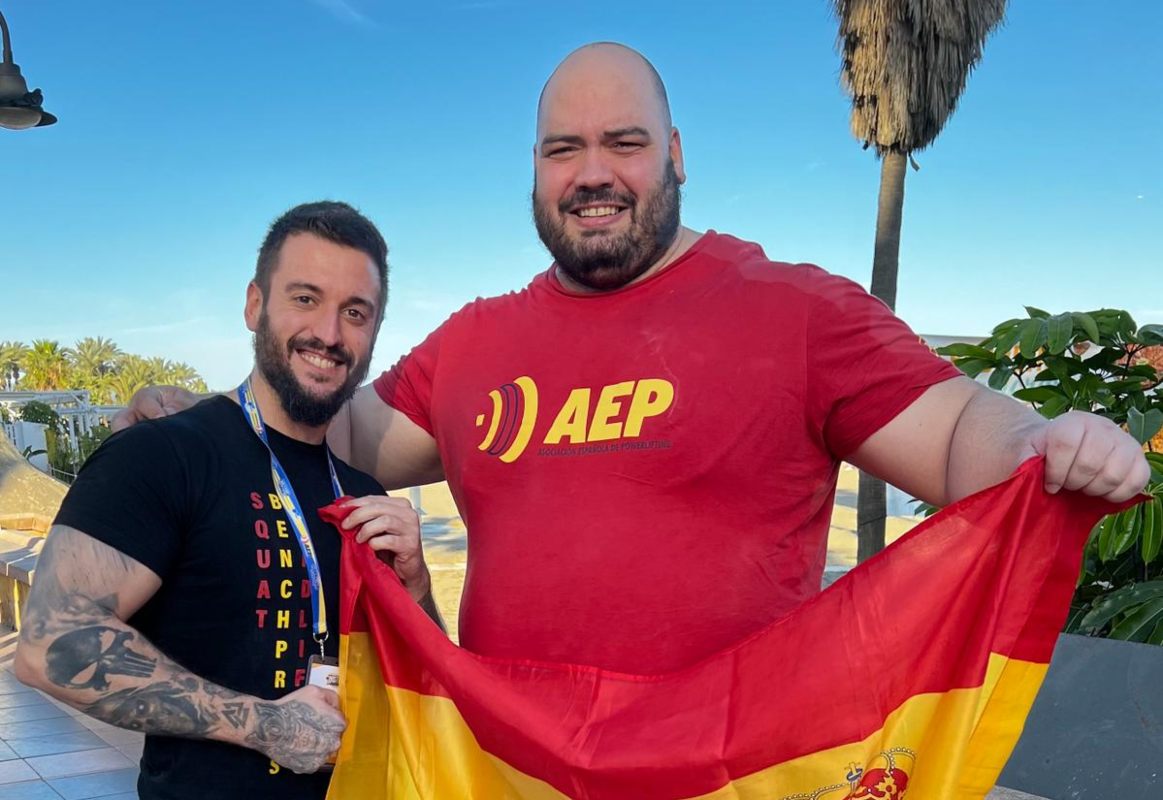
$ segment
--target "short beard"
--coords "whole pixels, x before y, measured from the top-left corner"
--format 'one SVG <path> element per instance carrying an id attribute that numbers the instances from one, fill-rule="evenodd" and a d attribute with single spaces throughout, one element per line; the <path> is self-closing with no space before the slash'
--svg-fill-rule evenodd
<path id="1" fill-rule="evenodd" d="M 555 260 L 557 266 L 578 284 L 599 291 L 619 288 L 639 277 L 660 260 L 674 241 L 680 226 L 681 191 L 673 160 L 668 159 L 660 186 L 640 203 L 631 196 L 615 193 L 612 189 L 580 190 L 557 205 L 556 214 L 538 202 L 535 183 L 532 204 L 535 224 L 541 240 Z M 575 241 L 566 233 L 564 217 L 568 208 L 578 203 L 614 202 L 628 206 L 631 216 L 630 228 L 618 236 L 594 232 Z"/>
<path id="2" fill-rule="evenodd" d="M 326 347 L 321 341 L 313 339 L 293 339 L 283 347 L 273 336 L 269 326 L 269 319 L 264 308 L 255 331 L 254 344 L 256 363 L 262 376 L 275 392 L 284 411 L 293 422 L 315 428 L 327 424 L 350 398 L 366 376 L 370 364 L 371 350 L 363 362 L 357 364 L 351 353 L 339 346 Z M 290 368 L 289 361 L 293 350 L 300 347 L 316 350 L 348 366 L 348 377 L 344 384 L 329 395 L 321 396 L 313 395 L 304 389 Z"/>

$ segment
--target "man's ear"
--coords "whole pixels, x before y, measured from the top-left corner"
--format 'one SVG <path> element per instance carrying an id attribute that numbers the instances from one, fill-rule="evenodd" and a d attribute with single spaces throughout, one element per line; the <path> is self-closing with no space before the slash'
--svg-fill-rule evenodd
<path id="1" fill-rule="evenodd" d="M 685 169 L 680 134 L 677 128 L 672 128 L 668 146 L 669 152 L 679 184 L 684 184 L 686 180 Z"/>
<path id="2" fill-rule="evenodd" d="M 248 329 L 252 333 L 256 331 L 261 317 L 264 303 L 264 299 L 262 291 L 256 282 L 252 281 L 247 285 L 246 296 L 246 300 L 244 310 L 244 318 Z"/>

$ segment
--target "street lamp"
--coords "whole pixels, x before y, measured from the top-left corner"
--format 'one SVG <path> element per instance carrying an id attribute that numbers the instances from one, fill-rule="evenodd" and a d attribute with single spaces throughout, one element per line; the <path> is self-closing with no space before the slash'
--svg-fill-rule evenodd
<path id="1" fill-rule="evenodd" d="M 9 30 L 2 13 L 0 13 L 0 31 L 3 43 L 3 60 L 0 64 L 0 127 L 17 130 L 50 125 L 57 121 L 56 117 L 42 109 L 43 100 L 41 90 L 37 89 L 30 92 L 17 64 L 13 60 Z"/>

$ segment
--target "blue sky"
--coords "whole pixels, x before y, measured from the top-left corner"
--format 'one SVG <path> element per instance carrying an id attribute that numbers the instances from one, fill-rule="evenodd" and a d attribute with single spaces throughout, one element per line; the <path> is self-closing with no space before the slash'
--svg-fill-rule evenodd
<path id="1" fill-rule="evenodd" d="M 61 122 L 47 129 L 0 133 L 0 340 L 107 336 L 129 351 L 190 362 L 217 388 L 229 387 L 248 370 L 252 352 L 241 317 L 244 290 L 265 225 L 292 204 L 326 197 L 354 203 L 379 224 L 391 246 L 392 297 L 373 367 L 383 369 L 465 301 L 522 286 L 549 263 L 531 224 L 528 201 L 536 94 L 564 54 L 586 41 L 618 39 L 651 57 L 667 84 L 687 159 L 684 222 L 761 242 L 774 260 L 810 261 L 868 285 L 880 163 L 848 133 L 848 101 L 839 87 L 834 20 L 825 0 L 574 5 L 488 0 L 404 4 L 378 0 L 201 0 L 194 2 L 55 0 L 0 0 L 12 31 L 15 60 Z M 1012 2 L 1004 27 L 989 41 L 956 114 L 907 179 L 898 312 L 921 333 L 980 334 L 1028 304 L 1059 310 L 1128 307 L 1140 322 L 1163 322 L 1163 95 L 1156 37 L 1163 24 L 1163 2 L 1124 0 L 1104 8 L 1074 0 Z"/>

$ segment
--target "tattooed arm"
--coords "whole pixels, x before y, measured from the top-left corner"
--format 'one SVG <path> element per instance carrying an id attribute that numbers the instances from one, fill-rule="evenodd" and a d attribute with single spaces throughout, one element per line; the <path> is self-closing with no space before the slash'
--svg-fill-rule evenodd
<path id="1" fill-rule="evenodd" d="M 274 702 L 222 688 L 191 673 L 162 653 L 126 622 L 161 586 L 162 580 L 145 566 L 117 550 L 73 528 L 57 525 L 52 529 L 41 554 L 24 614 L 14 666 L 15 677 L 107 723 L 152 734 L 220 740 L 254 749 L 295 772 L 314 772 L 337 750 L 345 723 L 333 692 L 308 685 Z"/>

